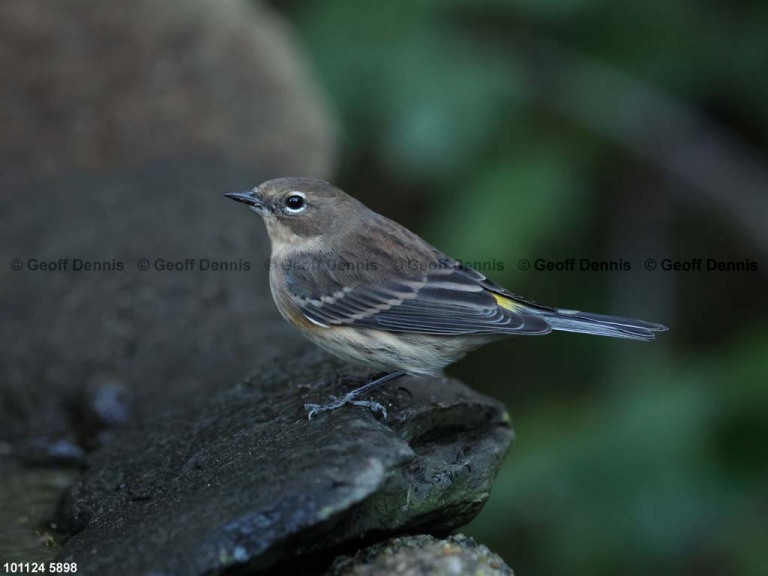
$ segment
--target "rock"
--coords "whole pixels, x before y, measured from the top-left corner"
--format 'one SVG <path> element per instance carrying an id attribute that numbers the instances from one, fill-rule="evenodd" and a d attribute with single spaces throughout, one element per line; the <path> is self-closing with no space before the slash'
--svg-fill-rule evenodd
<path id="1" fill-rule="evenodd" d="M 328 176 L 334 161 L 333 129 L 322 101 L 309 78 L 290 33 L 277 14 L 260 2 L 235 0 L 180 0 L 170 3 L 163 0 L 136 0 L 124 3 L 83 0 L 52 2 L 48 0 L 4 0 L 0 5 L 0 102 L 0 196 L 16 193 L 28 182 L 69 173 L 74 170 L 108 172 L 167 159 L 207 157 L 256 166 L 256 170 L 270 177 L 287 175 Z"/>
<path id="2" fill-rule="evenodd" d="M 0 300 L 10 305 L 0 307 L 0 439 L 13 443 L 17 452 L 39 462 L 45 452 L 44 445 L 67 443 L 90 450 L 108 435 L 109 430 L 183 404 L 198 394 L 209 394 L 241 379 L 257 357 L 276 346 L 289 346 L 301 337 L 282 321 L 272 302 L 264 263 L 269 253 L 267 237 L 259 218 L 222 197 L 220 192 L 249 186 L 267 175 L 213 160 L 199 160 L 193 165 L 183 161 L 101 176 L 73 175 L 27 189 L 24 196 L 0 200 Z M 99 271 L 75 270 L 79 263 L 102 263 L 112 268 Z M 204 269 L 207 263 L 233 264 L 231 270 Z M 43 264 L 62 268 L 54 271 L 40 270 Z M 179 263 L 182 270 L 157 269 Z M 16 272 L 10 264 L 17 259 L 22 268 Z"/>
<path id="3" fill-rule="evenodd" d="M 214 574 L 237 569 L 255 571 L 312 558 L 327 558 L 333 551 L 401 533 L 425 532 L 445 534 L 469 521 L 478 512 L 488 496 L 493 478 L 513 437 L 502 405 L 448 378 L 402 379 L 373 393 L 390 411 L 385 422 L 364 408 L 348 406 L 307 420 L 303 403 L 324 401 L 328 395 L 360 383 L 365 375 L 304 344 L 263 364 L 242 384 L 156 418 L 139 428 L 125 430 L 118 438 L 91 454 L 88 471 L 64 501 L 56 524 L 72 533 L 57 560 L 77 562 L 79 574 L 103 574 L 116 565 L 129 574 Z"/>
<path id="4" fill-rule="evenodd" d="M 11 443 L 16 454 L 35 462 L 71 462 L 110 437 L 111 430 L 186 402 L 191 395 L 206 394 L 239 379 L 263 350 L 290 345 L 294 337 L 277 315 L 268 290 L 266 237 L 259 219 L 220 197 L 223 192 L 248 188 L 267 179 L 288 174 L 327 177 L 332 172 L 336 147 L 331 122 L 283 23 L 270 8 L 254 1 L 138 0 L 132 2 L 9 0 L 0 3 L 0 125 L 0 350 L 0 441 Z M 201 270 L 203 263 L 212 261 L 249 267 L 227 271 Z M 117 267 L 100 271 L 74 270 L 77 261 Z M 159 261 L 193 265 L 183 270 L 156 270 Z M 61 263 L 65 269 L 42 271 L 38 266 Z M 144 260 L 151 265 L 147 271 L 137 269 Z"/>
<path id="5" fill-rule="evenodd" d="M 478 544 L 472 539 L 460 534 L 440 540 L 430 536 L 422 535 L 395 538 L 360 551 L 352 557 L 338 557 L 326 575 L 331 576 L 462 576 L 469 574 L 481 576 L 513 576 L 513 572 L 498 555 L 493 553 L 486 547 Z"/>

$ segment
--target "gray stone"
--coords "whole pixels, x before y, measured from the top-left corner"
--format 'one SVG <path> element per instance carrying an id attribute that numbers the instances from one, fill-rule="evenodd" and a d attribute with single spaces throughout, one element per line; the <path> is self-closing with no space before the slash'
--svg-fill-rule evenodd
<path id="1" fill-rule="evenodd" d="M 333 127 L 287 26 L 272 9 L 258 1 L 228 0 L 134 0 L 130 2 L 19 0 L 0 1 L 0 102 L 0 196 L 12 195 L 23 183 L 69 173 L 74 170 L 107 172 L 168 158 L 216 157 L 232 163 L 252 164 L 268 177 L 298 174 L 320 177 L 328 176 L 335 158 Z"/>
<path id="2" fill-rule="evenodd" d="M 390 410 L 385 422 L 363 407 L 348 407 L 307 420 L 303 403 L 321 401 L 364 380 L 365 374 L 301 344 L 290 353 L 284 351 L 255 369 L 245 383 L 156 418 L 139 428 L 127 431 L 92 455 L 87 472 L 62 504 L 58 524 L 73 533 L 57 559 L 77 562 L 80 574 L 103 574 L 116 565 L 129 574 L 213 574 L 236 569 L 259 571 L 283 562 L 328 555 L 330 551 L 404 532 L 446 533 L 473 519 L 487 498 L 494 476 L 513 436 L 502 405 L 448 378 L 420 379 L 406 378 L 383 387 L 372 396 Z"/>
<path id="3" fill-rule="evenodd" d="M 91 450 L 112 429 L 182 404 L 194 396 L 229 387 L 246 373 L 256 357 L 301 338 L 279 318 L 271 298 L 264 263 L 269 254 L 268 239 L 256 216 L 220 196 L 224 190 L 246 187 L 267 175 L 213 160 L 181 161 L 101 176 L 73 175 L 26 189 L 24 195 L 0 200 L 0 347 L 0 438 L 13 444 L 17 453 L 44 461 L 47 449 L 53 461 L 75 457 L 79 446 Z M 74 270 L 76 260 L 120 265 L 120 270 L 95 271 Z M 200 269 L 204 260 L 243 264 L 242 269 L 218 271 Z M 157 270 L 155 264 L 193 261 L 189 270 Z M 53 271 L 33 270 L 36 265 L 65 262 L 66 270 Z M 21 271 L 11 269 L 14 258 L 23 264 Z M 139 269 L 144 260 L 150 270 Z"/>

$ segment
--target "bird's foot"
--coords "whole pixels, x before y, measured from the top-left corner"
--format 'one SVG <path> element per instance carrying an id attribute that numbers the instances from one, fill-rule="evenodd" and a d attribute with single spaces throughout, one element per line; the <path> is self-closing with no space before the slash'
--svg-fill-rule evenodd
<path id="1" fill-rule="evenodd" d="M 383 405 L 375 401 L 359 400 L 355 399 L 357 395 L 353 391 L 341 398 L 337 398 L 334 396 L 330 396 L 331 402 L 324 404 L 305 403 L 304 407 L 307 411 L 309 420 L 318 413 L 332 411 L 348 404 L 356 406 L 368 407 L 374 413 L 378 413 L 382 415 L 383 419 L 387 419 L 387 411 Z"/>
<path id="2" fill-rule="evenodd" d="M 382 385 L 405 375 L 404 371 L 396 371 L 384 375 L 348 393 L 341 398 L 331 397 L 332 402 L 323 405 L 306 403 L 304 407 L 308 412 L 308 419 L 311 420 L 314 415 L 321 412 L 332 411 L 337 409 L 347 404 L 369 408 L 372 412 L 381 414 L 385 420 L 387 417 L 387 412 L 383 405 L 374 401 L 366 401 L 356 399 L 361 395 L 369 392 Z"/>

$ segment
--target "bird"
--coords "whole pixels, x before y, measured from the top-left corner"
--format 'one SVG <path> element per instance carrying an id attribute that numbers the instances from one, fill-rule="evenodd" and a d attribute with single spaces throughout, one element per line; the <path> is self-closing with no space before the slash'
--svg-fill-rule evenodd
<path id="1" fill-rule="evenodd" d="M 302 177 L 283 177 L 267 181 L 246 192 L 228 192 L 223 196 L 250 206 L 264 221 L 271 244 L 269 279 L 272 296 L 280 315 L 315 344 L 341 358 L 375 369 L 381 376 L 325 404 L 305 404 L 309 419 L 319 413 L 335 410 L 348 404 L 366 407 L 386 417 L 386 409 L 378 402 L 360 399 L 365 393 L 403 376 L 433 376 L 478 347 L 510 336 L 547 334 L 555 330 L 644 341 L 651 340 L 667 326 L 635 319 L 544 306 L 512 293 L 473 268 L 451 258 L 402 225 L 374 211 L 350 195 L 325 181 Z"/>

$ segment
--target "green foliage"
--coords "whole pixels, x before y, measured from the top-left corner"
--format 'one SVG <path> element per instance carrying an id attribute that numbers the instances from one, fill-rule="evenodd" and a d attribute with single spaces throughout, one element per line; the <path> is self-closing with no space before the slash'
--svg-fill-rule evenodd
<path id="1" fill-rule="evenodd" d="M 479 168 L 460 190 L 436 209 L 433 222 L 434 231 L 427 235 L 447 252 L 468 261 L 503 258 L 510 254 L 509 247 L 514 247 L 519 259 L 537 254 L 537 246 L 582 218 L 589 207 L 585 200 L 585 191 L 581 188 L 574 159 L 552 147 L 537 144 L 532 136 L 533 144 L 526 149 L 503 148 L 498 155 Z"/>
<path id="2" fill-rule="evenodd" d="M 480 156 L 488 136 L 525 89 L 514 59 L 488 53 L 456 33 L 442 20 L 436 6 L 421 2 L 349 2 L 345 0 L 331 0 L 297 13 L 297 23 L 305 33 L 305 39 L 340 115 L 348 152 L 366 145 L 374 146 L 387 169 L 401 173 L 403 177 L 423 180 L 436 179 L 445 182 L 468 169 Z"/>

